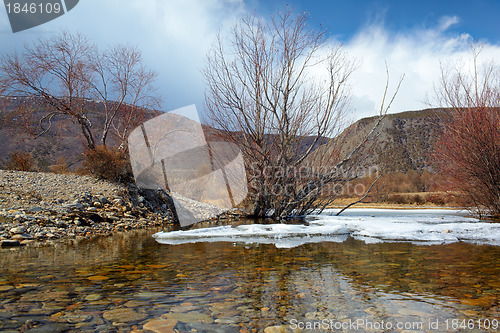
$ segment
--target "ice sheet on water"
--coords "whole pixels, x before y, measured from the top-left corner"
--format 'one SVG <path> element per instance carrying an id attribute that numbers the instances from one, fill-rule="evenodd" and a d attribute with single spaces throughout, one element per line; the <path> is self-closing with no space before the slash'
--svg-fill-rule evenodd
<path id="1" fill-rule="evenodd" d="M 355 238 L 370 243 L 388 241 L 407 241 L 422 244 L 440 244 L 461 241 L 500 246 L 500 224 L 481 221 L 475 218 L 467 217 L 465 212 L 455 210 L 433 209 L 403 210 L 371 209 L 350 209 L 339 216 L 335 216 L 337 210 L 327 210 L 320 214 L 307 217 L 308 225 L 273 224 L 269 225 L 257 224 L 236 226 L 238 227 L 227 226 L 171 232 L 161 232 L 154 235 L 158 242 L 168 244 L 177 244 L 199 242 L 216 242 L 223 241 L 249 243 L 271 243 L 279 247 L 289 248 L 307 243 L 328 241 L 343 242 L 350 235 Z"/>
<path id="2" fill-rule="evenodd" d="M 250 225 L 241 225 L 236 227 L 228 226 L 224 226 L 183 231 L 163 232 L 157 233 L 153 236 L 159 243 L 168 244 L 179 244 L 197 242 L 218 242 L 222 241 L 229 242 L 272 244 L 279 248 L 289 248 L 312 242 L 328 241 L 343 242 L 347 237 L 348 231 L 345 226 L 337 225 L 329 225 L 317 224 L 309 226 L 303 225 L 279 224 L 252 224 Z"/>

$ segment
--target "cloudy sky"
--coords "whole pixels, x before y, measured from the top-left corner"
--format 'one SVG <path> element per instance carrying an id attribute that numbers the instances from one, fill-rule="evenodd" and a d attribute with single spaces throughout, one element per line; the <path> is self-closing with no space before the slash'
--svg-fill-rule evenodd
<path id="1" fill-rule="evenodd" d="M 329 44 L 342 43 L 350 55 L 359 61 L 359 67 L 351 81 L 353 98 L 353 119 L 374 115 L 380 103 L 385 83 L 385 61 L 391 73 L 391 82 L 395 85 L 400 75 L 405 74 L 405 81 L 390 112 L 396 112 L 426 108 L 426 94 L 432 92 L 433 85 L 439 77 L 439 63 L 454 61 L 469 56 L 468 46 L 471 39 L 484 41 L 485 45 L 482 55 L 486 58 L 500 59 L 500 1 L 496 0 L 438 0 L 421 0 L 417 1 L 385 0 L 376 1 L 352 0 L 299 1 L 247 0 L 81 0 L 75 8 L 63 16 L 43 25 L 26 31 L 12 34 L 5 9 L 0 9 L 0 53 L 12 52 L 31 40 L 47 37 L 63 29 L 83 33 L 103 48 L 119 43 L 127 43 L 139 47 L 147 64 L 159 73 L 157 85 L 164 101 L 163 110 L 170 110 L 195 103 L 200 110 L 203 106 L 203 82 L 200 72 L 204 65 L 204 58 L 218 30 L 228 29 L 240 16 L 250 12 L 268 18 L 277 10 L 284 9 L 288 3 L 297 10 L 310 12 L 310 25 L 318 30 L 321 26 L 329 28 Z"/>

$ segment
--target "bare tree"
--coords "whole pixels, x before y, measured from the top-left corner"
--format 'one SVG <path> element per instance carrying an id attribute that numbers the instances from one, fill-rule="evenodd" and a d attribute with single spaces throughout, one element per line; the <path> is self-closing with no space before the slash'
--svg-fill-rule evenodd
<path id="1" fill-rule="evenodd" d="M 437 145 L 435 156 L 438 161 L 442 171 L 449 177 L 453 185 L 464 193 L 479 215 L 488 214 L 500 217 L 500 68 L 493 62 L 479 64 L 479 57 L 482 46 L 478 44 L 471 44 L 472 64 L 469 71 L 465 65 L 442 65 L 440 85 L 436 89 L 437 100 L 441 107 L 445 107 L 446 112 L 444 117 L 445 129 Z"/>
<path id="2" fill-rule="evenodd" d="M 2 86 L 6 87 L 6 94 L 35 97 L 42 101 L 46 110 L 45 114 L 39 121 L 41 132 L 37 135 L 42 135 L 51 129 L 53 119 L 57 116 L 67 117 L 79 126 L 89 149 L 96 149 L 96 137 L 100 130 L 100 144 L 105 145 L 111 127 L 123 143 L 127 133 L 131 128 L 132 112 L 158 105 L 152 87 L 156 74 L 143 66 L 140 52 L 134 48 L 123 46 L 118 46 L 105 52 L 101 52 L 85 36 L 64 31 L 46 40 L 39 39 L 34 44 L 25 46 L 24 52 L 4 55 L 0 63 L 0 78 L 3 82 Z M 102 128 L 96 129 L 92 119 L 100 116 L 104 118 Z M 91 102 L 101 102 L 103 110 L 96 110 L 91 107 Z"/>
<path id="3" fill-rule="evenodd" d="M 219 35 L 214 46 L 208 55 L 204 76 L 207 84 L 206 99 L 206 121 L 217 129 L 217 136 L 240 145 L 246 160 L 250 189 L 248 208 L 251 215 L 262 216 L 287 217 L 293 215 L 305 215 L 317 209 L 324 209 L 341 191 L 346 182 L 357 177 L 353 172 L 366 147 L 367 140 L 373 133 L 372 129 L 353 147 L 346 151 L 345 140 L 332 140 L 345 126 L 344 117 L 348 109 L 349 95 L 348 80 L 355 68 L 355 63 L 347 57 L 341 46 L 329 47 L 325 31 L 316 31 L 307 26 L 308 18 L 306 12 L 296 15 L 289 9 L 271 18 L 270 22 L 253 15 L 243 18 L 232 30 L 228 42 Z M 377 127 L 390 105 L 384 108 L 383 102 Z"/>
<path id="4" fill-rule="evenodd" d="M 95 100 L 102 102 L 105 116 L 100 144 L 105 145 L 111 128 L 123 145 L 126 141 L 129 131 L 137 126 L 143 120 L 145 108 L 157 109 L 160 100 L 152 95 L 155 90 L 152 85 L 157 75 L 156 73 L 148 69 L 143 65 L 141 52 L 137 48 L 119 45 L 102 54 L 96 54 L 97 58 L 91 60 L 91 67 L 97 80 L 93 80 L 92 84 Z"/>

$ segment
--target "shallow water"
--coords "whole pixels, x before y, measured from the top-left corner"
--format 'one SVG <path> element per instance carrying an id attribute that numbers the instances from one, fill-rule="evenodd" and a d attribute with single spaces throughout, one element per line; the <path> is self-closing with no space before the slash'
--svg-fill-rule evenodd
<path id="1" fill-rule="evenodd" d="M 72 245 L 36 248 L 0 249 L 0 331 L 66 331 L 127 332 L 160 323 L 164 325 L 164 333 L 175 328 L 180 332 L 261 332 L 268 326 L 286 325 L 290 328 L 305 327 L 313 331 L 336 331 L 355 332 L 374 331 L 401 332 L 397 325 L 411 331 L 442 332 L 475 332 L 498 331 L 491 328 L 500 320 L 499 298 L 500 294 L 500 247 L 459 242 L 443 245 L 421 245 L 408 242 L 366 243 L 348 236 L 344 242 L 322 242 L 305 244 L 291 248 L 278 248 L 272 244 L 250 244 L 227 242 L 201 242 L 175 245 L 159 244 L 152 238 L 153 231 L 125 233 Z M 459 328 L 465 324 L 470 328 Z"/>

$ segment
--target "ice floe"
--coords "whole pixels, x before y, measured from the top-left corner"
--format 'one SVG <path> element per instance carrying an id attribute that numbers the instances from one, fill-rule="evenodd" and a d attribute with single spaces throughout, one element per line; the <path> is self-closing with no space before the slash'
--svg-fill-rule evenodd
<path id="1" fill-rule="evenodd" d="M 306 220 L 307 224 L 257 224 L 233 226 L 225 226 L 169 232 L 156 233 L 153 237 L 160 243 L 167 244 L 178 244 L 200 242 L 229 242 L 275 244 L 276 247 L 289 248 L 308 243 L 325 242 L 344 242 L 349 235 L 355 238 L 369 243 L 389 241 L 405 241 L 427 245 L 449 243 L 461 241 L 500 246 L 500 223 L 492 223 L 467 216 L 466 212 L 454 210 L 436 209 L 395 210 L 385 209 L 350 209 L 339 216 L 335 216 L 337 210 L 326 210 L 321 214 L 308 216 Z"/>

